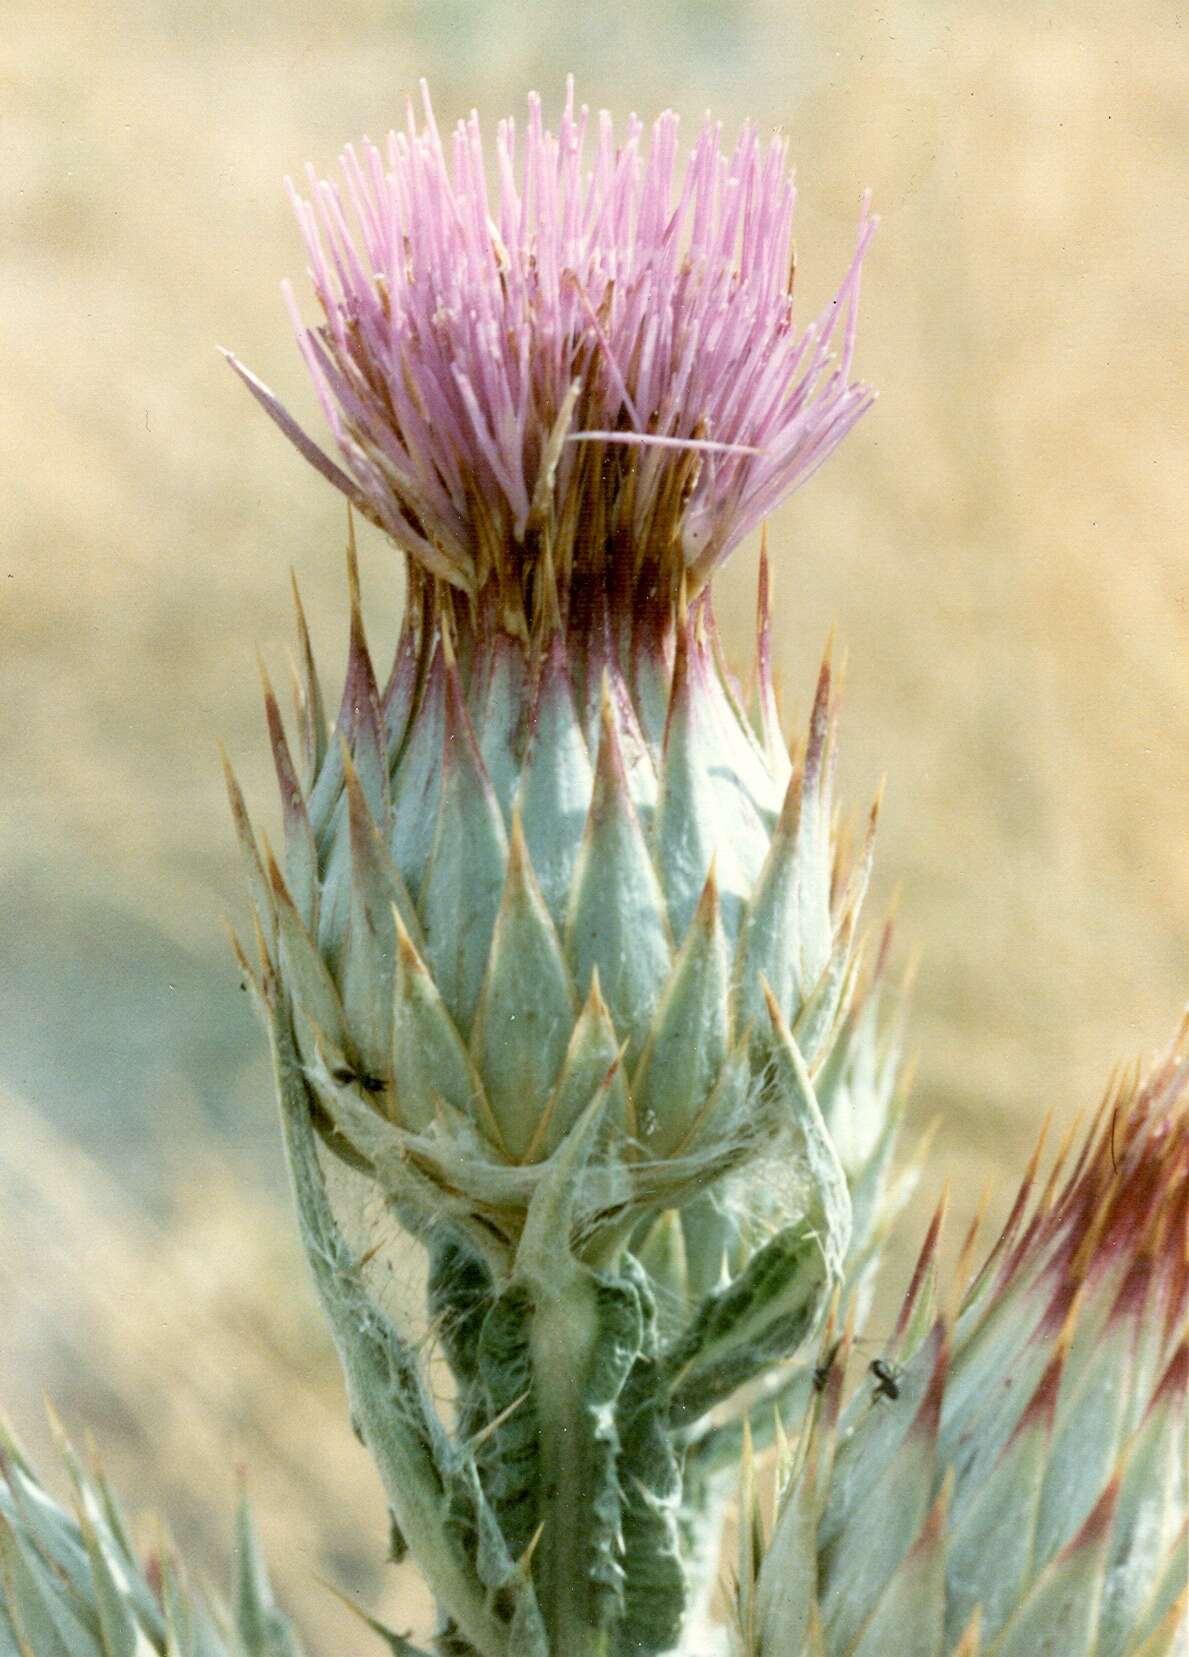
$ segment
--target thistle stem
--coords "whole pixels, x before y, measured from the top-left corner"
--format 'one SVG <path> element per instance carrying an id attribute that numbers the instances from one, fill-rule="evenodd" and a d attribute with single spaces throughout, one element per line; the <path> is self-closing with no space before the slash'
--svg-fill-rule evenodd
<path id="1" fill-rule="evenodd" d="M 601 1328 L 589 1282 L 578 1278 L 567 1285 L 567 1292 L 545 1300 L 536 1310 L 532 1343 L 541 1443 L 541 1515 L 543 1527 L 534 1572 L 539 1603 L 549 1636 L 550 1651 L 566 1657 L 607 1657 L 607 1634 L 597 1626 L 590 1566 L 590 1528 L 586 1515 L 599 1480 L 590 1428 L 590 1406 L 586 1394 L 586 1381 Z"/>

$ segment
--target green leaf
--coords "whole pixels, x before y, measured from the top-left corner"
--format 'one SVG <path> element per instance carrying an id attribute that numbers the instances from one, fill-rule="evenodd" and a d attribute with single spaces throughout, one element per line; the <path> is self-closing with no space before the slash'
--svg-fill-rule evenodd
<path id="1" fill-rule="evenodd" d="M 752 1257 L 745 1269 L 726 1286 L 703 1300 L 683 1337 L 664 1357 L 663 1364 L 674 1424 L 687 1428 L 719 1402 L 775 1362 L 793 1355 L 813 1331 L 823 1306 L 829 1276 L 816 1229 L 803 1221 L 783 1229 Z"/>
<path id="2" fill-rule="evenodd" d="M 622 1558 L 624 1574 L 623 1611 L 612 1642 L 613 1657 L 648 1657 L 670 1651 L 678 1641 L 689 1597 L 680 1528 L 682 1477 L 670 1432 L 663 1379 L 656 1357 L 658 1333 L 657 1311 L 648 1280 L 639 1263 L 628 1257 L 624 1264 L 624 1275 L 635 1284 L 643 1319 L 640 1353 L 627 1379 L 616 1414 L 620 1443 L 618 1473 L 621 1501 Z"/>
<path id="3" fill-rule="evenodd" d="M 473 1459 L 450 1444 L 426 1392 L 415 1349 L 399 1335 L 384 1312 L 369 1296 L 360 1265 L 339 1229 L 328 1200 L 310 1119 L 310 1103 L 285 1026 L 279 1020 L 273 1035 L 287 1151 L 305 1250 L 345 1370 L 352 1412 L 379 1472 L 390 1505 L 440 1605 L 453 1616 L 481 1657 L 512 1657 L 507 1622 L 497 1615 L 489 1597 L 493 1521 L 477 1480 Z M 501 1562 L 509 1581 L 515 1568 L 506 1557 Z"/>

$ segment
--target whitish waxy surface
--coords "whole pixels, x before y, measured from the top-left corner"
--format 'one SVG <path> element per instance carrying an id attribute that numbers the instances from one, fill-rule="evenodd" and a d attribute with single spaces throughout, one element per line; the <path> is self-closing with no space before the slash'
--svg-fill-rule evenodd
<path id="1" fill-rule="evenodd" d="M 707 598 L 683 612 L 522 639 L 473 619 L 444 589 L 418 583 L 387 688 L 379 693 L 364 642 L 352 563 L 351 657 L 335 741 L 321 729 L 321 699 L 302 622 L 304 779 L 299 778 L 271 691 L 265 694 L 285 814 L 286 870 L 259 848 L 233 781 L 231 795 L 258 912 L 258 968 L 244 963 L 269 1022 L 303 1232 L 348 1378 L 354 1418 L 380 1469 L 394 1514 L 443 1610 L 483 1655 L 563 1649 L 577 1657 L 637 1657 L 674 1650 L 712 1559 L 723 1499 L 721 1472 L 744 1421 L 790 1405 L 807 1383 L 807 1365 L 765 1373 L 800 1353 L 841 1279 L 852 1237 L 849 1175 L 865 1202 L 857 1250 L 869 1247 L 894 1123 L 890 1052 L 874 1067 L 875 1023 L 859 1010 L 852 940 L 868 867 L 871 832 L 853 869 L 836 852 L 831 828 L 835 703 L 829 664 L 822 669 L 806 744 L 790 758 L 781 746 L 768 670 L 765 570 L 754 731 L 720 660 Z M 372 1177 L 393 1216 L 424 1239 L 430 1255 L 429 1314 L 457 1381 L 457 1438 L 447 1434 L 421 1379 L 419 1357 L 373 1301 L 326 1197 L 310 1117 L 328 1146 Z M 828 1111 L 875 1128 L 841 1168 L 810 1077 L 819 1070 Z M 854 1049 L 824 1067 L 843 1019 Z M 468 1516 L 447 1536 L 439 1515 L 446 1500 Z"/>
<path id="2" fill-rule="evenodd" d="M 391 678 L 380 692 L 364 640 L 353 554 L 351 647 L 339 726 L 330 740 L 303 619 L 300 778 L 270 689 L 265 697 L 285 816 L 285 869 L 259 848 L 233 780 L 230 791 L 257 910 L 259 966 L 241 960 L 267 1018 L 303 1238 L 348 1380 L 353 1418 L 382 1475 L 397 1537 L 408 1541 L 440 1606 L 443 1648 L 492 1657 L 656 1657 L 675 1649 L 698 1601 L 722 1502 L 716 1475 L 733 1432 L 776 1401 L 767 1372 L 800 1352 L 840 1280 L 852 1239 L 851 1196 L 812 1084 L 855 997 L 854 933 L 871 841 L 851 868 L 833 843 L 834 690 L 824 666 L 804 750 L 785 755 L 770 678 L 764 570 L 754 728 L 722 662 L 707 582 L 731 546 L 820 462 L 871 399 L 849 380 L 859 263 L 872 224 L 822 327 L 798 339 L 791 313 L 791 188 L 781 141 L 761 151 L 751 130 L 727 158 L 708 124 L 677 182 L 675 119 L 661 117 L 645 158 L 637 122 L 619 150 L 603 117 L 589 174 L 571 100 L 555 141 L 532 103 L 521 179 L 510 124 L 500 131 L 498 201 L 488 202 L 477 125 L 459 127 L 449 168 L 426 103 L 426 125 L 344 165 L 363 256 L 328 185 L 299 208 L 326 327 L 298 333 L 346 469 L 323 457 L 258 381 L 244 377 L 287 436 L 406 552 L 407 610 Z M 429 1317 L 457 1384 L 450 1432 L 411 1345 L 378 1302 L 336 1219 L 313 1129 L 427 1247 Z M 851 1172 L 882 1171 L 888 1137 L 880 1127 Z M 831 1076 L 831 1109 L 858 1095 L 844 1060 Z M 883 1085 L 868 1090 L 876 1115 L 889 1118 Z M 836 329 L 844 361 L 828 367 Z"/>

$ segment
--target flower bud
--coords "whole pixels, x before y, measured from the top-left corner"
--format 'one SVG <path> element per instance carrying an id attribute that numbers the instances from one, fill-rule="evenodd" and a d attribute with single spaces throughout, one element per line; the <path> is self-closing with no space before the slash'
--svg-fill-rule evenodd
<path id="1" fill-rule="evenodd" d="M 1180 1650 L 1186 1599 L 1187 1500 L 1184 1440 L 1189 1354 L 1189 1286 L 1184 1245 L 1189 1217 L 1189 1062 L 1174 1052 L 1146 1076 L 1112 1088 L 1069 1173 L 1063 1175 L 1070 1141 L 1034 1200 L 1039 1147 L 996 1247 L 953 1312 L 935 1313 L 933 1287 L 937 1226 L 931 1228 L 891 1343 L 839 1420 L 840 1366 L 836 1367 L 795 1456 L 766 1556 L 740 1598 L 747 1611 L 741 1649 L 768 1657 L 866 1657 L 877 1652 L 1000 1657 L 1141 1657 Z"/>

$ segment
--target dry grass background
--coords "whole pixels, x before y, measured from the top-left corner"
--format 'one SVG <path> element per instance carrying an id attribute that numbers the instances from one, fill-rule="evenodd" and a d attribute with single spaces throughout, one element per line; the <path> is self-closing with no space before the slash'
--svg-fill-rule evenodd
<path id="1" fill-rule="evenodd" d="M 128 1494 L 163 1506 L 205 1570 L 224 1553 L 236 1462 L 246 1466 L 282 1584 L 318 1651 L 355 1649 L 351 1625 L 313 1578 L 324 1574 L 403 1618 L 381 1551 L 382 1502 L 342 1417 L 337 1381 L 284 1213 L 261 1048 L 226 962 L 219 921 L 238 891 L 214 748 L 225 739 L 258 807 L 271 799 L 252 651 L 284 670 L 288 564 L 298 571 L 330 675 L 344 645 L 340 503 L 284 446 L 220 363 L 215 344 L 230 344 L 316 423 L 276 288 L 303 263 L 278 181 L 310 158 L 327 169 L 344 139 L 386 131 L 423 72 L 444 120 L 476 104 L 489 123 L 535 84 L 555 106 L 566 68 L 592 104 L 759 120 L 791 131 L 802 191 L 798 239 L 806 316 L 825 300 L 845 261 L 864 184 L 884 218 L 866 275 L 859 364 L 883 396 L 849 444 L 775 522 L 781 670 L 790 702 L 804 706 L 830 621 L 851 650 L 841 783 L 857 809 L 889 773 L 875 905 L 903 885 L 901 941 L 923 947 L 913 1026 L 920 1057 L 914 1124 L 942 1114 L 927 1190 L 949 1172 L 964 1215 L 985 1178 L 1018 1169 L 1042 1112 L 1093 1104 L 1113 1059 L 1153 1048 L 1171 1030 L 1187 985 L 1185 446 L 1187 101 L 1184 20 L 1168 4 L 888 4 L 814 8 L 770 0 L 671 0 L 521 7 L 508 0 L 261 0 L 249 10 L 225 0 L 7 0 L 0 63 L 5 138 L 0 183 L 0 471 L 0 742 L 6 782 L 0 841 L 0 1117 L 0 1397 L 37 1446 L 39 1385 L 97 1435 Z M 399 599 L 386 548 L 372 535 L 363 548 L 373 638 L 391 638 Z M 743 659 L 755 552 L 722 581 L 720 609 Z"/>

